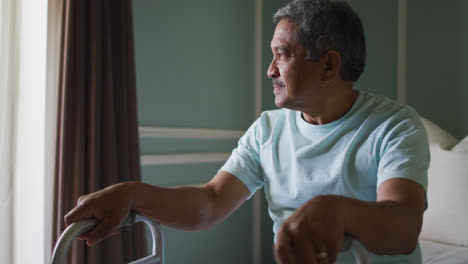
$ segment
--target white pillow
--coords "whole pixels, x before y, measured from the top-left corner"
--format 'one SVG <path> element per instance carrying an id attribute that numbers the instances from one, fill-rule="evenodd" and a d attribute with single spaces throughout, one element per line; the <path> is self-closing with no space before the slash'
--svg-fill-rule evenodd
<path id="1" fill-rule="evenodd" d="M 466 136 L 463 140 L 456 144 L 455 147 L 453 147 L 452 151 L 464 152 L 468 152 L 468 136 Z"/>
<path id="2" fill-rule="evenodd" d="M 431 162 L 428 172 L 428 208 L 425 212 L 421 238 L 451 244 L 463 246 L 468 246 L 468 161 L 468 152 L 459 152 L 443 150 L 440 146 L 430 144 Z"/>
<path id="3" fill-rule="evenodd" d="M 451 149 L 454 145 L 458 143 L 458 140 L 452 135 L 434 123 L 422 117 L 421 118 L 421 119 L 426 129 L 428 135 L 428 139 L 430 144 L 436 144 L 441 146 L 441 148 L 446 149 Z"/>

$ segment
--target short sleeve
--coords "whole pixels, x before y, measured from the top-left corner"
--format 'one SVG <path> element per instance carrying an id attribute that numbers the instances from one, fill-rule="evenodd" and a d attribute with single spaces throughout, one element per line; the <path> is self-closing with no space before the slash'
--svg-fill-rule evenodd
<path id="1" fill-rule="evenodd" d="M 256 120 L 238 142 L 238 146 L 233 150 L 231 155 L 224 165 L 219 169 L 231 173 L 241 181 L 249 190 L 251 194 L 250 198 L 257 190 L 263 186 L 263 175 L 260 162 L 260 145 L 259 141 L 261 130 L 260 121 Z"/>
<path id="2" fill-rule="evenodd" d="M 427 193 L 427 173 L 430 161 L 430 157 L 429 146 L 426 131 L 419 117 L 414 110 L 410 108 L 399 112 L 387 125 L 389 129 L 382 142 L 380 153 L 380 160 L 378 166 L 378 174 L 377 189 L 381 183 L 389 179 L 396 178 L 401 178 L 408 179 L 420 184 Z"/>

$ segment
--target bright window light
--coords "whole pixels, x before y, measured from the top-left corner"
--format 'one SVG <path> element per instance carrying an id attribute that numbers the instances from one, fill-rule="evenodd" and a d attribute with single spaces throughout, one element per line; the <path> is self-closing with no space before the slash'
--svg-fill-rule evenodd
<path id="1" fill-rule="evenodd" d="M 46 51 L 47 29 L 47 0 L 20 0 L 16 1 L 17 9 L 17 37 L 19 41 L 18 50 L 18 97 L 17 146 L 14 185 L 14 228 L 13 263 L 40 263 L 44 258 L 44 247 L 45 233 L 44 229 L 45 207 L 44 199 L 45 195 L 45 146 L 44 142 L 45 136 L 45 112 L 46 76 Z"/>

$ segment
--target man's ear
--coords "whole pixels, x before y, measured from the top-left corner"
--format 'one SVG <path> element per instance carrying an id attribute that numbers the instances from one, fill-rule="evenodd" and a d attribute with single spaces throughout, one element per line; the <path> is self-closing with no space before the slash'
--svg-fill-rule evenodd
<path id="1" fill-rule="evenodd" d="M 331 80 L 335 78 L 340 78 L 340 71 L 342 62 L 341 60 L 341 56 L 339 52 L 335 50 L 329 50 L 321 57 L 323 57 L 325 66 L 324 65 L 323 79 L 324 81 Z"/>

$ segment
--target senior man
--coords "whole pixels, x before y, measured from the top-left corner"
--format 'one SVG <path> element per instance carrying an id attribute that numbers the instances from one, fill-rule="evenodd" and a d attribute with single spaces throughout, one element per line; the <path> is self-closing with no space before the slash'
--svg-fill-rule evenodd
<path id="1" fill-rule="evenodd" d="M 109 235 L 131 210 L 153 218 L 164 225 L 183 230 L 199 230 L 209 228 L 223 221 L 259 189 L 263 186 L 268 202 L 270 215 L 274 222 L 276 261 L 281 264 L 302 263 L 352 263 L 352 253 L 339 251 L 346 233 L 359 241 L 368 249 L 373 263 L 422 263 L 418 241 L 426 200 L 425 195 L 429 154 L 426 132 L 416 112 L 408 106 L 401 106 L 386 98 L 352 88 L 363 71 L 365 62 L 365 42 L 360 18 L 346 2 L 321 0 L 298 0 L 290 3 L 275 14 L 274 21 L 277 25 L 271 43 L 273 58 L 267 73 L 272 80 L 276 106 L 282 109 L 264 112 L 252 125 L 241 139 L 229 159 L 210 182 L 200 187 L 162 188 L 134 182 L 118 184 L 79 198 L 78 206 L 65 217 L 67 224 L 83 218 L 94 217 L 101 221 L 92 231 L 82 236 L 91 245 Z"/>

